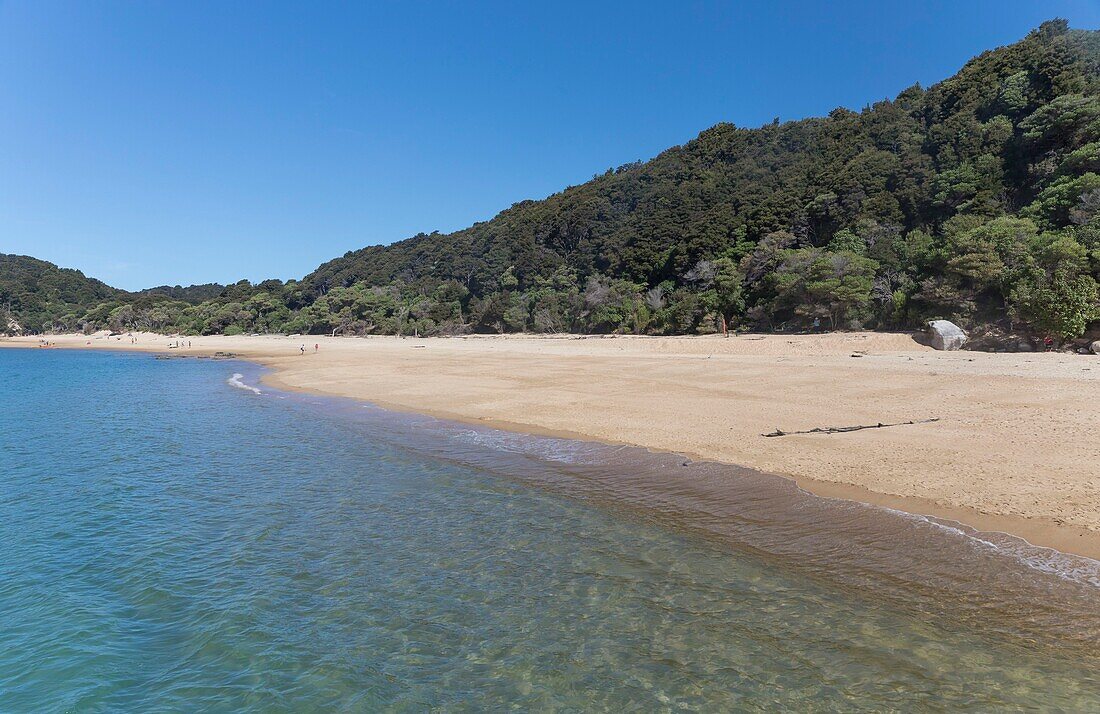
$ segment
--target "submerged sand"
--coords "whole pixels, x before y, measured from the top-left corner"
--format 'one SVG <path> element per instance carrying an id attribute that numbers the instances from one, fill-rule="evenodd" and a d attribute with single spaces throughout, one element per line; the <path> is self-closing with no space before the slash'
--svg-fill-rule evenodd
<path id="1" fill-rule="evenodd" d="M 809 490 L 958 520 L 984 530 L 1001 530 L 1068 552 L 1100 557 L 1100 357 L 1059 354 L 936 353 L 905 334 L 845 333 L 801 336 L 759 335 L 660 338 L 486 337 L 415 339 L 254 336 L 184 338 L 192 347 L 170 348 L 176 338 L 142 334 L 136 340 L 71 335 L 47 337 L 57 347 L 139 350 L 194 356 L 230 353 L 274 368 L 266 379 L 276 387 L 358 398 L 385 406 L 522 431 L 580 437 L 688 454 L 792 477 Z M 843 433 L 763 437 L 767 432 L 928 420 L 939 421 Z M 0 340 L 0 346 L 37 346 L 38 337 Z"/>

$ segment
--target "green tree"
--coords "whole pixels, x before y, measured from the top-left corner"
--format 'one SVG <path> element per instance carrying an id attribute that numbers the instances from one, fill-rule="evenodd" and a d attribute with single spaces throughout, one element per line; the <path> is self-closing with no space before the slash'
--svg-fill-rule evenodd
<path id="1" fill-rule="evenodd" d="M 1044 279 L 1018 286 L 1012 300 L 1018 315 L 1041 332 L 1063 339 L 1072 339 L 1080 336 L 1091 322 L 1100 319 L 1100 300 L 1096 282 L 1091 276 L 1083 275 L 1073 276 L 1057 275 L 1048 280 Z"/>

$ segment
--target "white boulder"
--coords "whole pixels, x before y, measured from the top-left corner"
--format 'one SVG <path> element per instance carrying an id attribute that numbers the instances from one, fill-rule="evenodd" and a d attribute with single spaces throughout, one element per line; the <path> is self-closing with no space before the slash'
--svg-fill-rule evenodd
<path id="1" fill-rule="evenodd" d="M 928 324 L 932 347 L 938 350 L 954 351 L 960 349 L 968 340 L 967 334 L 958 326 L 948 320 L 932 320 Z"/>

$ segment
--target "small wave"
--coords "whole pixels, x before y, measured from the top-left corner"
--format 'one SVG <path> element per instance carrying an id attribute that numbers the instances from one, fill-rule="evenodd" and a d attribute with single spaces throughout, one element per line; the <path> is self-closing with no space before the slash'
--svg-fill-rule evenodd
<path id="1" fill-rule="evenodd" d="M 605 463 L 617 447 L 570 439 L 531 436 L 526 434 L 492 430 L 464 429 L 459 426 L 450 431 L 450 437 L 458 441 L 499 451 L 529 456 L 546 461 L 578 465 L 593 465 Z"/>
<path id="2" fill-rule="evenodd" d="M 240 373 L 234 373 L 232 377 L 226 381 L 228 384 L 234 387 L 252 392 L 256 394 L 262 394 L 261 390 L 253 386 L 246 384 L 242 381 L 244 375 Z"/>
<path id="3" fill-rule="evenodd" d="M 998 554 L 1012 558 L 1026 567 L 1080 584 L 1100 588 L 1100 561 L 1086 557 L 1065 553 L 1049 547 L 1036 545 L 1020 537 L 1000 532 L 983 532 L 952 521 L 886 508 L 902 517 L 927 524 L 944 532 L 960 537 L 977 547 L 986 548 Z"/>

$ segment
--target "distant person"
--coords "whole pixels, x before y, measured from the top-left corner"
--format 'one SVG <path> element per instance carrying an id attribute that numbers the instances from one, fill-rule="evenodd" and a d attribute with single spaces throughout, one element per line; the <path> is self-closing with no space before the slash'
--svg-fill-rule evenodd
<path id="1" fill-rule="evenodd" d="M 304 356 L 305 352 L 305 346 L 303 343 L 300 347 L 300 355 Z"/>
<path id="2" fill-rule="evenodd" d="M 319 344 L 315 343 L 315 353 L 319 351 Z"/>

